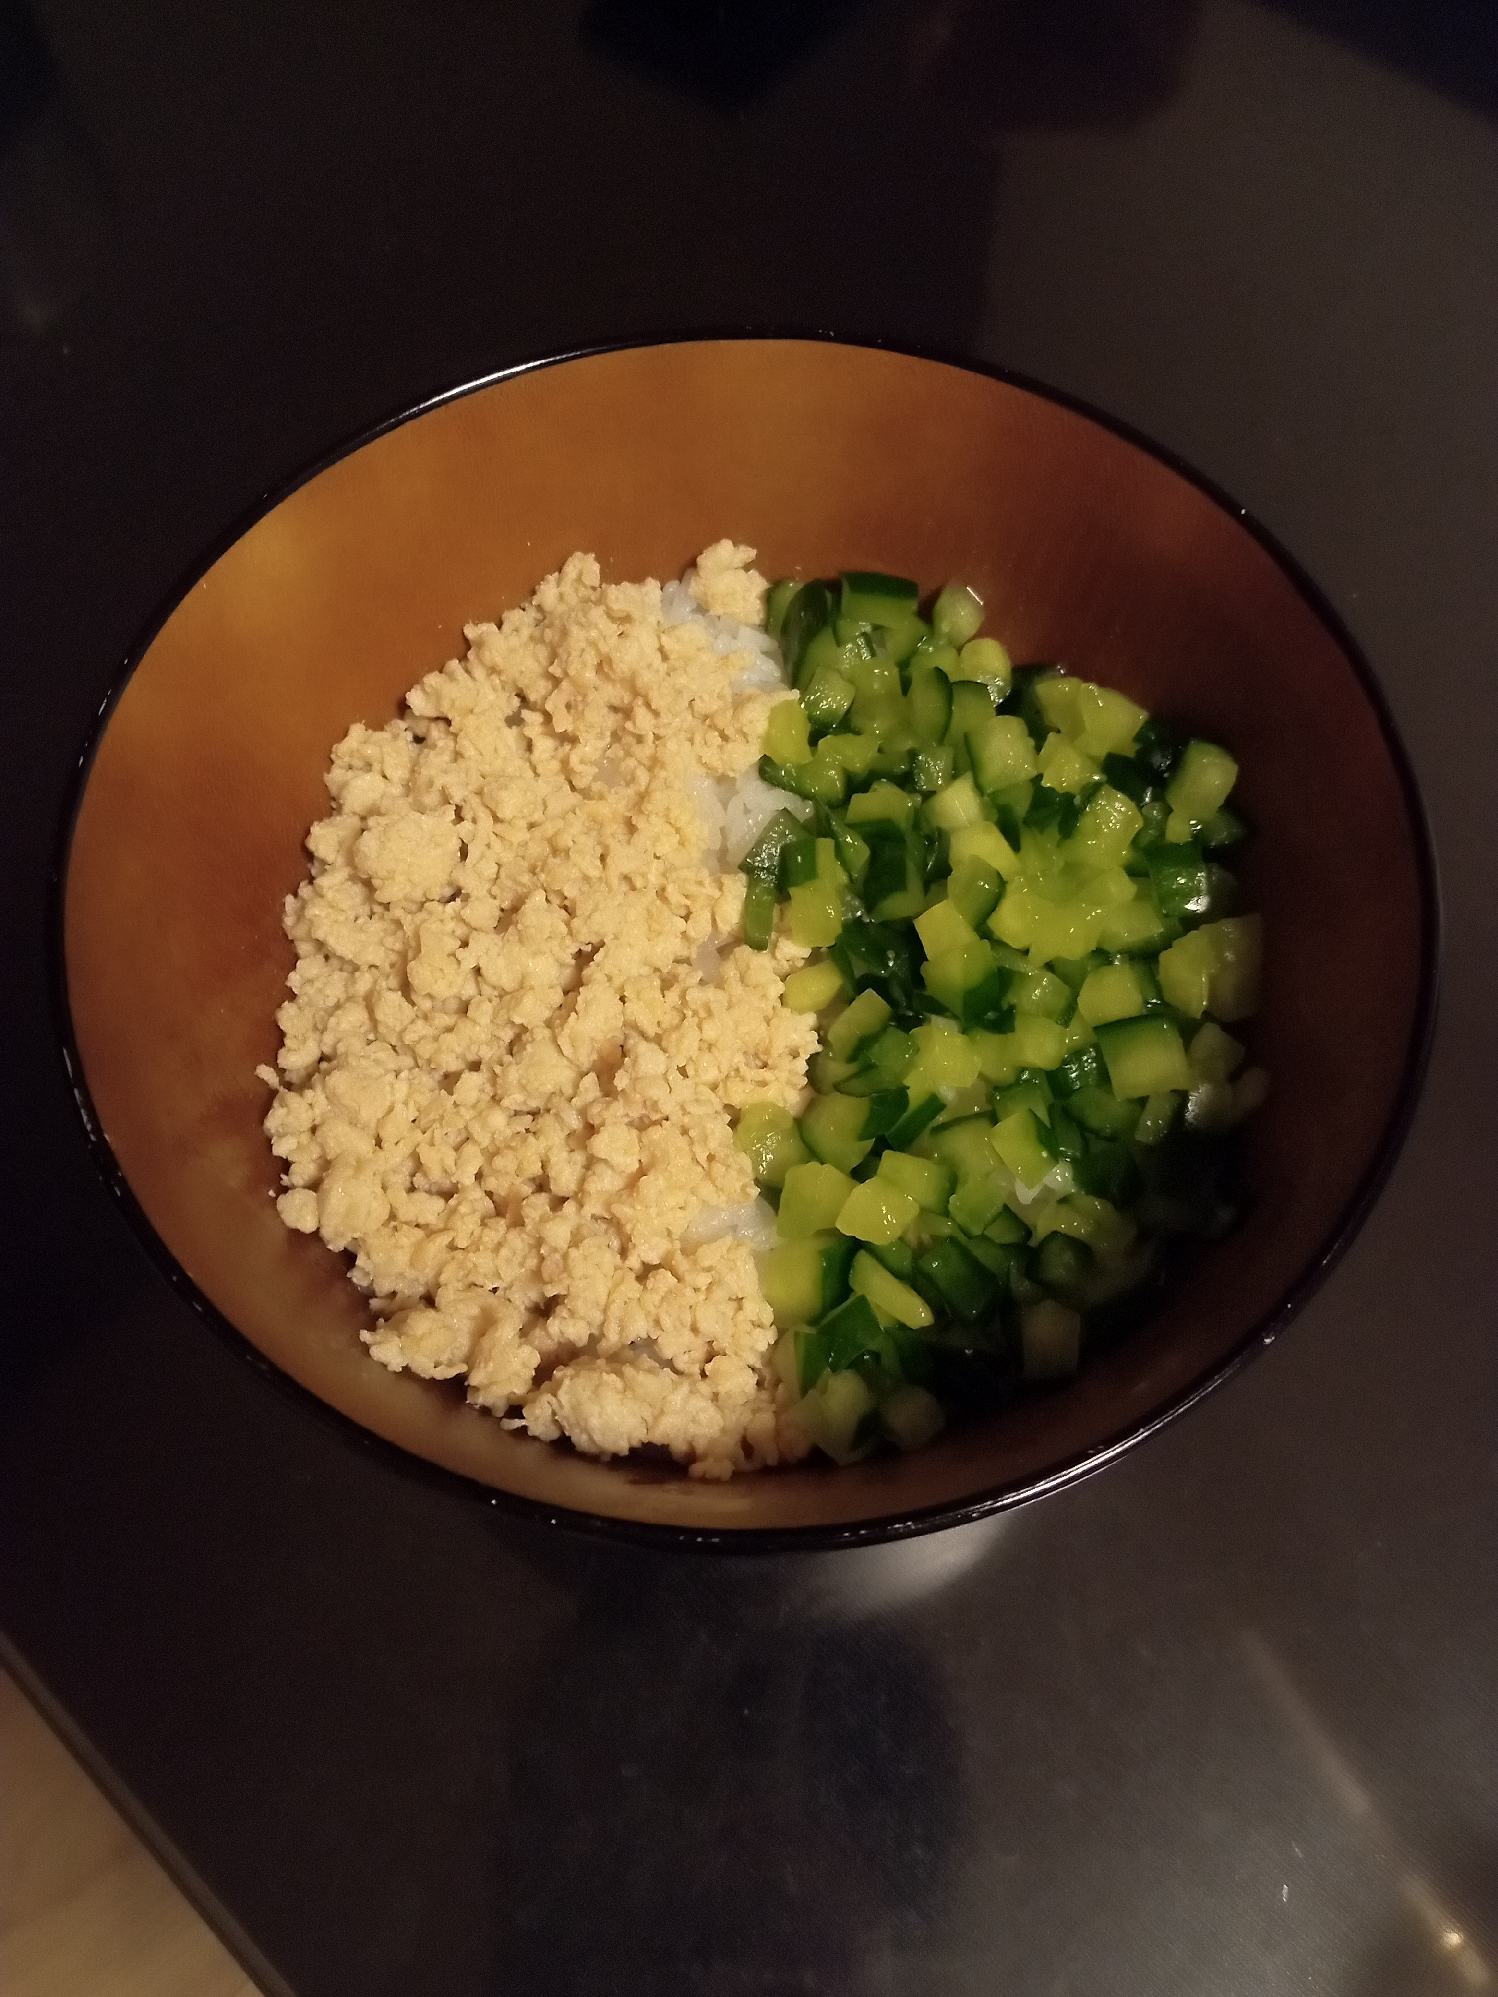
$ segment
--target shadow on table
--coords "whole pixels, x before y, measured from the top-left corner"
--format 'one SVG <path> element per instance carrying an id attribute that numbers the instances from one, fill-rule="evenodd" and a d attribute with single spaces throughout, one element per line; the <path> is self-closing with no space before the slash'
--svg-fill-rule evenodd
<path id="1" fill-rule="evenodd" d="M 664 1560 L 593 1549 L 563 1553 L 579 1614 L 536 1663 L 523 1733 L 511 1747 L 497 1871 L 503 1887 L 498 1939 L 510 1986 L 534 1995 L 591 1990 L 725 1997 L 800 1991 L 882 1992 L 895 1963 L 916 1954 L 940 1916 L 965 1817 L 959 1741 L 935 1667 L 880 1614 L 848 1617 L 845 1595 L 819 1588 L 819 1569 L 841 1558 Z M 843 1605 L 817 1614 L 816 1600 Z"/>

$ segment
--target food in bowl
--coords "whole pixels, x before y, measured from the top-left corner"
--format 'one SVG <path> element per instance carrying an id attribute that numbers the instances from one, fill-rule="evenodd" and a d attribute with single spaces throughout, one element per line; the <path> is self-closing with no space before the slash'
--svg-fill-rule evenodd
<path id="1" fill-rule="evenodd" d="M 352 1279 L 370 1298 L 369 1352 L 390 1369 L 465 1380 L 469 1401 L 540 1436 L 604 1458 L 655 1444 L 709 1478 L 806 1454 L 809 1444 L 766 1360 L 777 1334 L 755 1270 L 754 1247 L 774 1231 L 730 1119 L 750 1099 L 798 1105 L 816 1025 L 782 1004 L 783 976 L 808 954 L 787 936 L 762 953 L 742 945 L 745 878 L 718 858 L 727 815 L 719 792 L 756 767 L 769 712 L 785 691 L 749 550 L 724 541 L 705 551 L 684 585 L 603 584 L 595 561 L 578 553 L 499 623 L 468 626 L 469 652 L 411 688 L 403 714 L 380 730 L 355 725 L 335 750 L 327 779 L 335 810 L 309 833 L 312 875 L 286 904 L 285 926 L 297 950 L 266 1127 L 286 1168 L 282 1220 L 353 1256 Z"/>
<path id="2" fill-rule="evenodd" d="M 1044 667 L 1014 673 L 971 591 L 949 584 L 924 620 L 915 582 L 869 573 L 767 590 L 748 548 L 720 541 L 676 584 L 604 584 L 592 558 L 576 554 L 498 625 L 467 626 L 468 655 L 421 680 L 384 730 L 355 725 L 335 750 L 326 782 L 336 808 L 308 834 L 313 871 L 284 912 L 297 953 L 266 1129 L 286 1168 L 281 1219 L 345 1252 L 374 1315 L 364 1343 L 387 1368 L 465 1382 L 469 1401 L 536 1436 L 604 1459 L 654 1444 L 708 1479 L 824 1453 L 838 1461 L 930 1440 L 948 1416 L 1077 1369 L 1085 1320 L 1152 1274 L 1161 1242 L 1227 1220 L 1212 1142 L 1257 1104 L 1264 1081 L 1223 1026 L 1252 1011 L 1260 939 L 1216 856 L 1245 833 L 1226 803 L 1236 767 L 1215 744 L 1180 742 L 1124 696 Z"/>
<path id="3" fill-rule="evenodd" d="M 773 1101 L 745 1106 L 736 1135 L 777 1203 L 779 1242 L 762 1263 L 763 1288 L 784 1331 L 774 1361 L 803 1427 L 834 1461 L 849 1462 L 885 1438 L 907 1449 L 931 1439 L 948 1415 L 1075 1372 L 1084 1348 L 1117 1328 L 1116 1302 L 1143 1285 L 1174 1236 L 1219 1234 L 1231 1219 L 1223 1138 L 1263 1100 L 1267 1080 L 1227 1028 L 1254 1012 L 1261 970 L 1260 920 L 1237 912 L 1237 882 L 1220 860 L 1248 831 L 1228 804 L 1237 766 L 1218 744 L 1182 740 L 1124 695 L 1039 665 L 1015 673 L 971 589 L 949 583 L 925 621 L 912 579 L 848 572 L 835 582 L 777 583 L 768 610 L 799 698 L 771 710 L 761 777 L 798 804 L 775 812 L 745 857 L 747 939 L 768 948 L 783 905 L 792 941 L 818 953 L 787 979 L 786 1003 L 821 1019 L 821 1044 L 809 1067 L 815 1098 L 798 1120 Z"/>

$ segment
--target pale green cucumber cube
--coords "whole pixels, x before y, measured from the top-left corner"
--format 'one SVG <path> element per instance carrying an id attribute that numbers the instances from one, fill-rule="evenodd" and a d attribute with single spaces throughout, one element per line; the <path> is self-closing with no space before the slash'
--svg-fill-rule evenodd
<path id="1" fill-rule="evenodd" d="M 1076 1373 L 1080 1359 L 1081 1318 L 1078 1313 L 1051 1299 L 1026 1305 L 1020 1316 L 1023 1378 L 1035 1382 L 1063 1379 Z"/>
<path id="2" fill-rule="evenodd" d="M 836 1225 L 842 1233 L 858 1239 L 885 1245 L 899 1238 L 915 1219 L 920 1209 L 916 1199 L 889 1181 L 876 1177 L 855 1185 L 839 1211 Z"/>
<path id="3" fill-rule="evenodd" d="M 854 1180 L 834 1166 L 819 1161 L 792 1166 L 786 1173 L 778 1215 L 777 1232 L 785 1240 L 802 1239 L 835 1227 L 838 1214 L 854 1186 Z"/>
<path id="4" fill-rule="evenodd" d="M 877 1261 L 867 1250 L 860 1250 L 854 1258 L 850 1275 L 850 1285 L 854 1293 L 862 1294 L 880 1311 L 909 1329 L 922 1329 L 933 1325 L 934 1316 L 930 1307 L 920 1295 Z"/>

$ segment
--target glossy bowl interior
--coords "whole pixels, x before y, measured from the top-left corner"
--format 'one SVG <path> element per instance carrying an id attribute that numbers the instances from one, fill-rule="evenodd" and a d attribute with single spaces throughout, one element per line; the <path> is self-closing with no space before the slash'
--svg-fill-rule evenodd
<path id="1" fill-rule="evenodd" d="M 1187 1403 L 1282 1322 L 1359 1221 L 1397 1142 L 1414 1091 L 1429 1017 L 1434 908 L 1424 836 L 1403 760 L 1367 678 L 1309 592 L 1237 517 L 1156 455 L 1051 398 L 982 373 L 895 353 L 810 341 L 724 340 L 616 350 L 527 370 L 429 407 L 331 463 L 266 512 L 196 581 L 144 648 L 100 734 L 76 817 L 64 896 L 66 985 L 86 1112 L 154 1235 L 197 1294 L 278 1368 L 355 1422 L 424 1459 L 552 1512 L 706 1535 L 858 1537 L 941 1522 L 1036 1492 L 1095 1465 Z M 1181 1281 L 1152 1321 L 1064 1388 L 902 1458 L 705 1483 L 631 1464 L 602 1465 L 504 1431 L 449 1387 L 388 1375 L 360 1347 L 364 1308 L 336 1255 L 280 1225 L 257 1064 L 275 1059 L 275 1014 L 292 956 L 278 918 L 305 869 L 304 832 L 324 808 L 328 750 L 354 720 L 383 725 L 414 680 L 463 648 L 462 623 L 500 615 L 576 548 L 594 551 L 609 578 L 669 577 L 723 533 L 755 544 L 765 573 L 825 573 L 856 564 L 975 584 L 1015 658 L 1057 660 L 1234 749 L 1244 809 L 1258 829 L 1244 877 L 1269 934 L 1267 986 L 1253 1051 L 1274 1076 L 1270 1102 L 1248 1128 L 1252 1214 Z"/>

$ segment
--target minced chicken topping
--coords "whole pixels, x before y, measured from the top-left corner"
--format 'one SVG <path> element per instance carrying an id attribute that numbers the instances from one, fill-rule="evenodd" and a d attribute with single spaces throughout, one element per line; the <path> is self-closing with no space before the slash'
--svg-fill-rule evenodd
<path id="1" fill-rule="evenodd" d="M 801 1106 L 816 1022 L 781 1005 L 784 974 L 806 954 L 780 938 L 763 954 L 742 944 L 743 876 L 723 870 L 713 842 L 714 785 L 754 767 L 774 693 L 735 686 L 751 658 L 718 650 L 701 619 L 667 622 L 658 583 L 604 585 L 593 558 L 577 553 L 501 623 L 467 626 L 468 653 L 415 685 L 401 717 L 378 731 L 356 724 L 334 751 L 326 781 L 335 809 L 310 831 L 311 877 L 286 904 L 285 926 L 299 957 L 278 1019 L 284 1038 L 266 1130 L 286 1169 L 278 1209 L 285 1223 L 353 1256 L 352 1278 L 371 1298 L 370 1352 L 388 1367 L 438 1379 L 465 1377 L 470 1402 L 603 1458 L 659 1444 L 699 1475 L 722 1476 L 804 1454 L 808 1443 L 764 1365 L 775 1335 L 748 1239 L 714 1227 L 756 1197 L 749 1162 L 733 1145 L 731 1111 L 753 1099 Z M 754 551 L 725 541 L 704 552 L 686 582 L 711 616 L 762 626 L 765 583 L 750 567 Z"/>

